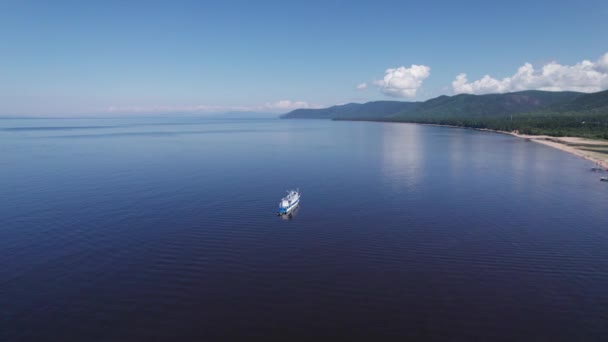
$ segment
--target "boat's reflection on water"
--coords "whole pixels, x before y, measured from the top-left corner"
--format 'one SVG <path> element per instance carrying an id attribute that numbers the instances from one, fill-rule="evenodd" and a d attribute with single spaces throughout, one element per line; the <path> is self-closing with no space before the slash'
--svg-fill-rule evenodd
<path id="1" fill-rule="evenodd" d="M 294 218 L 298 213 L 300 209 L 300 205 L 298 204 L 294 209 L 287 214 L 281 215 L 280 214 L 281 219 L 286 220 L 290 220 Z"/>

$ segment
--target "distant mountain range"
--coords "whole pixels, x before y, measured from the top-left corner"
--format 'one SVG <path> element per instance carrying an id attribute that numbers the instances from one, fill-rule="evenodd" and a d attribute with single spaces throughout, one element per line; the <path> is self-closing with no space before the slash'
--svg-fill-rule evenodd
<path id="1" fill-rule="evenodd" d="M 536 91 L 523 91 L 514 93 L 480 95 L 462 94 L 451 96 L 441 96 L 422 102 L 376 101 L 362 104 L 352 103 L 320 109 L 298 109 L 282 115 L 281 118 L 292 119 L 320 118 L 340 120 L 390 121 L 440 124 L 513 131 L 517 130 L 526 134 L 543 134 L 559 136 L 570 135 L 608 139 L 608 91 L 592 93 Z"/>
<path id="2" fill-rule="evenodd" d="M 281 116 L 281 118 L 324 119 L 377 119 L 394 116 L 402 112 L 405 112 L 415 108 L 421 103 L 419 102 L 383 101 L 376 101 L 361 104 L 357 103 L 351 103 L 342 105 L 338 105 L 321 109 L 297 109 Z"/>

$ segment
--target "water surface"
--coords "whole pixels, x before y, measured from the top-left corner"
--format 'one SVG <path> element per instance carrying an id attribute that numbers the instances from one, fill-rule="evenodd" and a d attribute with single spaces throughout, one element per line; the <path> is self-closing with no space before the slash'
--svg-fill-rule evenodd
<path id="1" fill-rule="evenodd" d="M 306 337 L 344 338 L 383 337 L 446 340 L 600 340 L 608 335 L 608 186 L 589 170 L 589 162 L 539 144 L 501 134 L 405 124 L 295 120 L 137 119 L 0 120 L 0 341 L 72 341 L 290 339 Z M 274 215 L 279 201 L 287 189 L 297 187 L 303 192 L 301 206 L 289 220 Z"/>

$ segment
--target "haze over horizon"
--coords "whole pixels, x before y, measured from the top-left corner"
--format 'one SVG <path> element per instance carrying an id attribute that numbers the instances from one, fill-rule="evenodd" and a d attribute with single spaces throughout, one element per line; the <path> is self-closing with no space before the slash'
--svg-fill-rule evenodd
<path id="1" fill-rule="evenodd" d="M 338 1 L 294 3 L 267 1 L 255 4 L 239 1 L 228 2 L 130 3 L 115 2 L 93 3 L 8 1 L 0 4 L 0 90 L 0 116 L 12 117 L 186 113 L 251 112 L 283 113 L 296 108 L 324 107 L 342 103 L 392 99 L 414 101 L 461 93 L 480 94 L 532 90 L 595 92 L 608 89 L 608 20 L 608 3 L 600 1 L 564 2 L 511 2 L 507 4 L 470 1 L 463 3 L 385 1 L 363 4 Z"/>

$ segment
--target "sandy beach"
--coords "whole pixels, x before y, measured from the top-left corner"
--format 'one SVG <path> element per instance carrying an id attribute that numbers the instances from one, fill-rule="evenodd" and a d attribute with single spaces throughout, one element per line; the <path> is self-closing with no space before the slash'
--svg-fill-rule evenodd
<path id="1" fill-rule="evenodd" d="M 476 130 L 510 135 L 516 137 L 526 139 L 570 153 L 595 163 L 602 168 L 608 170 L 608 140 L 598 140 L 575 137 L 555 137 L 543 135 L 529 135 L 521 134 L 516 131 L 512 132 L 478 128 L 449 125 L 434 124 L 407 122 L 381 121 L 391 123 L 403 123 L 430 126 L 446 127 L 455 128 Z M 366 121 L 377 122 L 373 120 L 356 120 L 359 121 Z"/>
<path id="2" fill-rule="evenodd" d="M 604 140 L 598 140 L 575 137 L 555 137 L 543 135 L 531 135 L 519 134 L 517 131 L 513 132 L 474 128 L 458 126 L 448 125 L 431 124 L 413 123 L 423 125 L 470 129 L 505 134 L 530 140 L 534 142 L 549 146 L 585 159 L 594 162 L 604 169 L 608 170 L 608 141 Z"/>
<path id="3" fill-rule="evenodd" d="M 514 132 L 503 132 L 513 136 L 526 139 L 567 152 L 591 161 L 598 164 L 603 168 L 608 169 L 608 141 L 587 139 L 576 137 L 555 137 L 540 135 L 525 135 Z"/>

